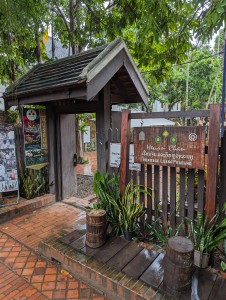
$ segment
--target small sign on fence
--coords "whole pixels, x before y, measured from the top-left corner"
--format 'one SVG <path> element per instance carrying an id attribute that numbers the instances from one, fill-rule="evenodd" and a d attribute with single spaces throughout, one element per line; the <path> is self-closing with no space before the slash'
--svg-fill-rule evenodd
<path id="1" fill-rule="evenodd" d="M 121 144 L 119 143 L 110 143 L 110 167 L 112 167 L 119 168 L 120 164 L 121 156 Z M 134 163 L 134 145 L 132 144 L 130 144 L 130 150 L 129 165 L 129 169 L 132 170 L 140 171 L 141 167 L 140 164 L 136 163 Z"/>
<path id="2" fill-rule="evenodd" d="M 152 165 L 169 166 L 173 167 L 190 168 L 204 169 L 205 165 L 204 159 L 205 159 L 205 126 L 195 127 L 171 127 L 156 127 L 134 128 L 134 161 L 137 163 L 142 163 Z"/>

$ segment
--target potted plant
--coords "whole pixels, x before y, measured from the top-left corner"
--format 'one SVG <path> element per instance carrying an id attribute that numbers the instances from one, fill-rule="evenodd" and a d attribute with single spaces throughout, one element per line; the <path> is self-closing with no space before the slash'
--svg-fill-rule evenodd
<path id="1" fill-rule="evenodd" d="M 106 210 L 108 220 L 112 227 L 113 233 L 117 235 L 124 234 L 127 239 L 131 239 L 135 232 L 137 225 L 139 217 L 143 214 L 145 210 L 143 204 L 139 204 L 139 193 L 149 193 L 142 188 L 142 186 L 138 185 L 131 186 L 131 182 L 127 184 L 124 194 L 120 196 L 119 187 L 119 176 L 114 174 L 111 179 L 108 173 L 101 174 L 98 170 L 94 176 L 94 190 L 98 198 L 98 202 L 95 204 L 95 208 L 101 208 Z"/>
<path id="2" fill-rule="evenodd" d="M 119 216 L 117 203 L 121 202 L 120 201 L 119 180 L 119 175 L 114 173 L 112 177 L 107 173 L 103 173 L 103 174 L 98 171 L 96 171 L 94 175 L 93 185 L 93 189 L 98 199 L 97 203 L 93 204 L 93 208 L 98 209 L 103 209 L 106 211 L 108 224 L 109 223 L 111 226 L 112 232 L 114 235 L 118 235 L 122 234 L 121 227 L 119 223 Z M 111 201 L 108 199 L 113 199 L 116 201 Z"/>
<path id="3" fill-rule="evenodd" d="M 144 205 L 139 203 L 139 193 L 144 193 L 145 191 L 138 185 L 131 187 L 131 183 L 128 183 L 125 189 L 125 191 L 123 195 L 119 204 L 119 219 L 124 235 L 127 240 L 131 240 L 135 235 L 135 231 L 137 227 L 138 223 L 138 219 L 144 214 L 145 210 Z"/>
<path id="4" fill-rule="evenodd" d="M 212 219 L 208 222 L 208 217 L 198 212 L 197 218 L 197 222 L 195 224 L 192 220 L 188 220 L 191 229 L 190 236 L 193 241 L 194 245 L 194 264 L 199 267 L 204 268 L 208 266 L 210 254 L 212 251 L 216 249 L 220 241 L 226 239 L 226 218 L 224 215 L 226 207 L 226 202 L 221 211 L 217 211 Z"/>

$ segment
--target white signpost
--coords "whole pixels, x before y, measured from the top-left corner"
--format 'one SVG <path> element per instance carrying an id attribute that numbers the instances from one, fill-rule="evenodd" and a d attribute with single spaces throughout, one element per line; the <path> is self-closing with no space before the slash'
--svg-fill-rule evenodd
<path id="1" fill-rule="evenodd" d="M 86 126 L 85 129 L 84 133 L 83 134 L 83 139 L 84 143 L 90 143 L 90 126 Z"/>
<path id="2" fill-rule="evenodd" d="M 119 143 L 110 143 L 110 167 L 112 167 L 119 168 L 120 164 L 121 150 L 121 144 Z M 134 144 L 130 144 L 130 150 L 129 165 L 129 169 L 131 170 L 140 171 L 141 169 L 141 165 L 138 163 L 134 163 Z"/>

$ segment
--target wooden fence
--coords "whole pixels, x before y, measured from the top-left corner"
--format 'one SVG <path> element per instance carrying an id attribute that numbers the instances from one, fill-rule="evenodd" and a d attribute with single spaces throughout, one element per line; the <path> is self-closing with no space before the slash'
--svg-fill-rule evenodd
<path id="1" fill-rule="evenodd" d="M 211 105 L 210 110 L 191 111 L 156 113 L 132 113 L 128 110 L 123 111 L 121 117 L 121 130 L 119 135 L 119 128 L 115 127 L 119 124 L 119 120 L 113 121 L 113 127 L 110 131 L 109 138 L 109 142 L 121 142 L 120 184 L 120 192 L 124 192 L 126 184 L 130 181 L 134 184 L 146 185 L 146 189 L 151 190 L 151 195 L 140 194 L 140 202 L 145 204 L 146 210 L 146 214 L 145 218 L 151 223 L 160 217 L 164 225 L 170 225 L 174 231 L 178 224 L 183 223 L 186 217 L 193 220 L 195 219 L 198 211 L 202 213 L 205 211 L 210 219 L 216 210 L 217 196 L 219 151 L 220 139 L 220 105 Z M 130 119 L 164 118 L 183 121 L 183 119 L 193 124 L 196 117 L 205 117 L 209 118 L 209 125 L 206 129 L 208 130 L 205 152 L 205 170 L 192 169 L 154 165 L 141 164 L 141 171 L 129 171 L 129 145 L 133 139 L 133 129 L 130 128 Z"/>

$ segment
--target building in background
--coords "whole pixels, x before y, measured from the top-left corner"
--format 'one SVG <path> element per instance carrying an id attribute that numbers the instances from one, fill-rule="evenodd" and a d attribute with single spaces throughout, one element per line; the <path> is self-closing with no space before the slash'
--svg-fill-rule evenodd
<path id="1" fill-rule="evenodd" d="M 154 100 L 156 101 L 154 102 L 152 108 L 152 112 L 167 112 L 169 111 L 169 107 L 168 104 L 162 103 L 162 102 L 158 100 Z M 175 104 L 174 104 L 171 110 L 172 111 L 181 111 L 181 103 L 179 102 Z"/>

